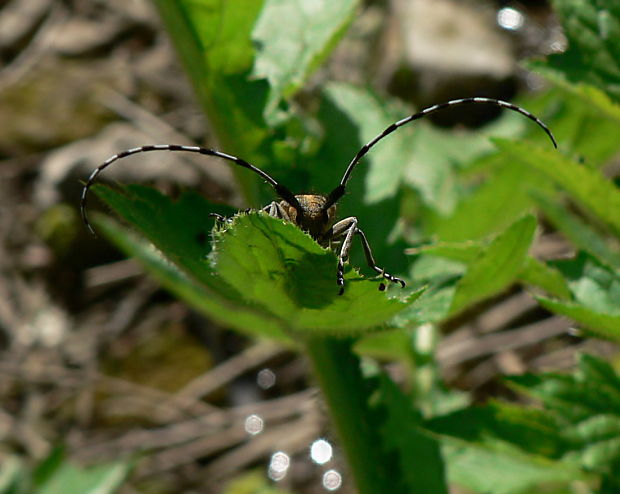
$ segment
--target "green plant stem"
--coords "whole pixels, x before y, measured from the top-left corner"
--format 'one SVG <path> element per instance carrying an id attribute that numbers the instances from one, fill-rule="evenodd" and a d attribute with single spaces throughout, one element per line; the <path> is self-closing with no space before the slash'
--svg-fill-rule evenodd
<path id="1" fill-rule="evenodd" d="M 312 366 L 316 380 L 321 389 L 332 419 L 332 424 L 340 440 L 340 444 L 346 456 L 351 473 L 360 494 L 379 494 L 399 492 L 396 486 L 390 485 L 398 481 L 389 477 L 385 471 L 387 459 L 382 454 L 380 445 L 381 441 L 376 429 L 368 401 L 369 395 L 368 386 L 361 372 L 359 358 L 351 351 L 355 339 L 318 337 L 311 337 L 306 340 L 306 350 Z"/>

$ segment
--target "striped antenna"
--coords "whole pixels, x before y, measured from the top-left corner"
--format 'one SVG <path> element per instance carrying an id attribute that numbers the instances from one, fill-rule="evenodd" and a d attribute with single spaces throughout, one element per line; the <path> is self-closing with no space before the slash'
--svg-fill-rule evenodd
<path id="1" fill-rule="evenodd" d="M 242 167 L 249 169 L 257 174 L 272 186 L 278 195 L 292 206 L 302 215 L 301 206 L 292 192 L 263 171 L 240 158 L 212 149 L 195 146 L 191 146 L 168 144 L 163 144 L 159 145 L 148 145 L 130 149 L 110 157 L 102 164 L 94 170 L 83 187 L 80 204 L 80 209 L 82 220 L 90 232 L 95 236 L 95 232 L 88 218 L 86 207 L 87 196 L 90 188 L 94 183 L 100 173 L 106 168 L 113 163 L 128 156 L 144 152 L 159 151 L 189 152 L 218 157 L 232 162 Z"/>
<path id="2" fill-rule="evenodd" d="M 353 170 L 360 161 L 369 151 L 374 146 L 380 141 L 402 126 L 431 114 L 447 108 L 471 104 L 488 104 L 508 109 L 521 114 L 533 121 L 547 134 L 556 150 L 557 148 L 557 143 L 553 134 L 546 124 L 533 114 L 520 107 L 505 101 L 490 98 L 480 97 L 458 99 L 434 105 L 394 123 L 362 147 L 349 164 L 343 176 L 339 185 L 329 194 L 328 199 L 324 207 L 326 209 L 337 202 L 344 194 L 346 185 Z"/>

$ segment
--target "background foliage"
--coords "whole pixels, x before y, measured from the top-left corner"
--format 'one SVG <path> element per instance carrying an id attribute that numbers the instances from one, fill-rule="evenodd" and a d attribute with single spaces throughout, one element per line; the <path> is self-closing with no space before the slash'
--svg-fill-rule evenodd
<path id="1" fill-rule="evenodd" d="M 620 193 L 614 180 L 613 158 L 619 151 L 620 12 L 611 0 L 583 2 L 559 0 L 553 2 L 568 42 L 566 51 L 527 64 L 547 79 L 546 91 L 518 102 L 543 118 L 555 133 L 561 148 L 554 151 L 538 128 L 517 114 L 506 114 L 476 131 L 449 131 L 425 121 L 406 126 L 375 148 L 356 170 L 341 205 L 341 216 L 357 215 L 381 265 L 409 282 L 406 290 L 395 287 L 381 294 L 358 253 L 352 256 L 343 297 L 336 294 L 334 254 L 291 225 L 257 213 L 235 215 L 231 222 L 214 228 L 208 213 L 231 211 L 197 194 L 184 192 L 175 200 L 144 186 L 96 187 L 97 194 L 124 222 L 97 215 L 97 229 L 123 251 L 137 259 L 160 284 L 210 320 L 254 338 L 271 340 L 306 355 L 324 397 L 349 473 L 359 492 L 448 492 L 449 486 L 481 493 L 614 493 L 619 489 L 619 379 L 611 360 L 583 353 L 571 373 L 529 372 L 504 381 L 512 393 L 483 403 L 442 383 L 437 346 L 442 331 L 448 340 L 460 326 L 521 289 L 537 302 L 535 317 L 556 321 L 549 313 L 567 317 L 581 339 L 597 338 L 617 343 L 620 338 Z M 295 191 L 330 191 L 357 149 L 388 125 L 414 111 L 410 103 L 379 90 L 319 73 L 363 6 L 359 2 L 215 1 L 154 2 L 189 77 L 218 147 L 254 163 Z M 53 492 L 62 484 L 70 492 L 116 492 L 136 460 L 78 468 L 55 452 L 37 468 L 11 454 L 0 470 L 0 493 Z M 245 203 L 258 208 L 273 199 L 273 191 L 245 169 L 233 172 Z M 541 238 L 560 234 L 566 255 L 541 257 L 535 254 Z M 229 484 L 230 493 L 278 489 L 259 476 Z"/>

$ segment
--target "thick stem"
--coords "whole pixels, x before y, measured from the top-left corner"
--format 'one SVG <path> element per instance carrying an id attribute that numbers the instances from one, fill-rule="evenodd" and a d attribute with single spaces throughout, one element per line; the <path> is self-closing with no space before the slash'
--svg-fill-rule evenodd
<path id="1" fill-rule="evenodd" d="M 316 380 L 321 389 L 332 419 L 332 424 L 340 440 L 340 444 L 346 456 L 350 470 L 360 494 L 381 494 L 399 492 L 395 484 L 397 479 L 390 479 L 386 472 L 386 464 L 389 460 L 382 455 L 381 444 L 368 403 L 369 393 L 367 384 L 362 376 L 359 359 L 352 351 L 353 339 L 315 337 L 306 340 L 307 355 L 310 359 Z"/>

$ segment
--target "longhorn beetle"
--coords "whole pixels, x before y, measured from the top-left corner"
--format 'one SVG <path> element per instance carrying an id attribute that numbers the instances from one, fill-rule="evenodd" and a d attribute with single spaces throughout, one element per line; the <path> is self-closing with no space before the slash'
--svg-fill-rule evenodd
<path id="1" fill-rule="evenodd" d="M 511 110 L 521 114 L 533 121 L 545 131 L 556 149 L 557 143 L 550 129 L 537 117 L 523 108 L 501 100 L 479 97 L 452 100 L 435 105 L 393 123 L 359 150 L 348 165 L 338 186 L 326 195 L 305 194 L 295 195 L 285 186 L 279 183 L 268 174 L 242 159 L 216 150 L 202 147 L 168 144 L 150 145 L 133 148 L 110 157 L 92 172 L 83 188 L 80 205 L 80 209 L 83 221 L 91 233 L 95 233 L 88 219 L 86 211 L 86 202 L 88 191 L 100 173 L 113 162 L 134 154 L 153 151 L 183 151 L 218 157 L 250 170 L 257 174 L 272 186 L 281 200 L 272 202 L 261 210 L 271 216 L 291 222 L 312 236 L 320 245 L 327 247 L 333 242 L 338 242 L 336 283 L 339 287 L 339 295 L 344 294 L 344 265 L 348 258 L 354 235 L 360 238 L 368 266 L 388 281 L 406 286 L 403 280 L 388 273 L 376 264 L 370 246 L 364 233 L 358 226 L 358 218 L 350 217 L 336 222 L 336 203 L 345 194 L 346 186 L 355 167 L 374 145 L 400 127 L 428 115 L 447 108 L 470 104 L 489 104 Z M 213 215 L 219 220 L 226 219 L 218 215 Z M 385 289 L 385 285 L 381 283 L 378 288 Z"/>

